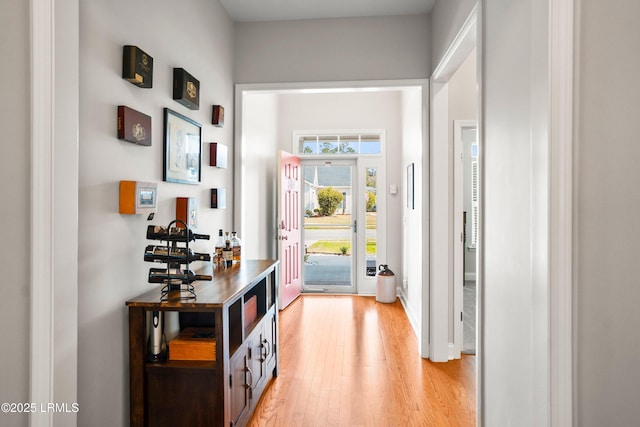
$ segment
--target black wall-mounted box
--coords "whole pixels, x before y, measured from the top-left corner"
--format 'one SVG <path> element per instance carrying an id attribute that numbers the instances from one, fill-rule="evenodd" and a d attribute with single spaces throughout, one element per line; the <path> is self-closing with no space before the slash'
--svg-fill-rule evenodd
<path id="1" fill-rule="evenodd" d="M 210 207 L 216 209 L 226 209 L 226 190 L 222 188 L 211 188 L 211 202 Z"/>
<path id="2" fill-rule="evenodd" d="M 199 109 L 200 82 L 182 68 L 174 68 L 173 77 L 173 99 L 190 109 L 195 110 Z"/>
<path id="3" fill-rule="evenodd" d="M 153 58 L 140 49 L 136 46 L 126 45 L 123 48 L 123 57 L 122 78 L 141 88 L 151 88 L 153 81 Z"/>

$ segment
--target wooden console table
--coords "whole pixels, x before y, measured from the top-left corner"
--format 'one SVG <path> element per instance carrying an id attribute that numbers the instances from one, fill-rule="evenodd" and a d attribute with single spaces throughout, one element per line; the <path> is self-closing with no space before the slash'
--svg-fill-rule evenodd
<path id="1" fill-rule="evenodd" d="M 130 406 L 130 426 L 242 426 L 246 424 L 268 382 L 278 374 L 278 319 L 277 312 L 278 262 L 271 260 L 243 260 L 239 266 L 214 271 L 213 281 L 195 283 L 197 299 L 160 301 L 160 290 L 156 289 L 126 302 L 129 310 Z M 181 331 L 190 326 L 214 328 L 215 345 L 215 361 L 188 361 L 170 360 L 153 363 L 147 361 L 148 319 L 153 311 L 179 312 Z M 249 301 L 257 306 L 257 318 L 248 324 L 245 318 L 245 303 Z"/>

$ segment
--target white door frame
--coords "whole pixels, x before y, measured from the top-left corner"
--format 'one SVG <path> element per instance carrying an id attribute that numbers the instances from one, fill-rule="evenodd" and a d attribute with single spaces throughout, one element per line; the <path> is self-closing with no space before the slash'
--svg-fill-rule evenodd
<path id="1" fill-rule="evenodd" d="M 556 427 L 573 425 L 573 413 L 575 406 L 573 391 L 575 384 L 573 368 L 573 349 L 574 339 L 572 335 L 573 314 L 573 246 L 574 242 L 573 229 L 573 161 L 574 149 L 573 145 L 574 105 L 574 38 L 575 0 L 549 0 L 549 52 L 550 86 L 549 157 L 550 228 L 549 245 L 549 296 L 550 354 L 549 361 L 550 425 Z"/>
<path id="2" fill-rule="evenodd" d="M 80 99 L 79 0 L 30 0 L 31 36 L 31 266 L 30 362 L 29 395 L 30 402 L 78 402 L 78 239 L 79 109 Z M 77 413 L 57 414 L 37 411 L 29 414 L 29 426 L 51 426 L 55 424 L 77 426 Z"/>
<path id="3" fill-rule="evenodd" d="M 477 45 L 477 10 L 475 6 L 431 77 L 431 126 L 430 130 L 431 184 L 430 190 L 431 220 L 430 224 L 431 236 L 430 264 L 432 265 L 430 277 L 431 348 L 430 357 L 431 361 L 445 362 L 455 357 L 454 345 L 449 346 L 449 323 L 453 320 L 455 340 L 455 330 L 461 326 L 457 308 L 452 314 L 449 309 L 449 296 L 455 263 L 453 255 L 454 251 L 454 238 L 449 232 L 449 223 L 452 213 L 454 194 L 448 189 L 453 166 L 449 158 L 449 139 L 448 88 L 449 80 Z M 480 49 L 476 53 L 480 58 Z M 461 302 L 454 299 L 454 304 Z M 478 313 L 481 307 L 477 307 Z"/>

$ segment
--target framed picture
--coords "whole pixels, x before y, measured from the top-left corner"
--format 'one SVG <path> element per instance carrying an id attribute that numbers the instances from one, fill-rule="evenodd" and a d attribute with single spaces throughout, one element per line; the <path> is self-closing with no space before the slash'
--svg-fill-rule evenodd
<path id="1" fill-rule="evenodd" d="M 182 115 L 165 107 L 164 112 L 164 164 L 163 181 L 170 182 L 193 184 L 198 184 L 201 180 L 201 159 L 202 155 L 201 132 L 201 125 L 198 123 Z"/>
<path id="2" fill-rule="evenodd" d="M 410 163 L 407 168 L 407 209 L 414 209 L 414 163 Z"/>

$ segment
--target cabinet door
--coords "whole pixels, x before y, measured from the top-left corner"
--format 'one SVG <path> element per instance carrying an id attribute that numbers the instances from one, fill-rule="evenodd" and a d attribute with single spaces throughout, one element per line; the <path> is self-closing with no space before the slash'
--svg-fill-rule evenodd
<path id="1" fill-rule="evenodd" d="M 269 369 L 266 367 L 271 364 L 271 362 L 274 357 L 276 349 L 275 344 L 276 341 L 275 314 L 269 314 L 268 318 L 265 319 L 264 324 L 264 334 L 261 341 L 261 357 L 264 361 L 265 369 Z"/>
<path id="2" fill-rule="evenodd" d="M 230 360 L 230 373 L 231 377 L 230 382 L 230 417 L 232 425 L 236 425 L 240 419 L 248 409 L 249 405 L 249 393 L 250 389 L 248 385 L 247 353 L 240 348 Z"/>
<path id="3" fill-rule="evenodd" d="M 261 347 L 261 343 L 263 339 L 263 329 L 262 325 L 255 329 L 251 337 L 246 341 L 248 362 L 247 363 L 250 369 L 250 383 L 252 394 L 257 388 L 261 387 L 265 376 L 265 371 L 262 356 Z M 253 399 L 253 396 L 249 397 Z"/>

